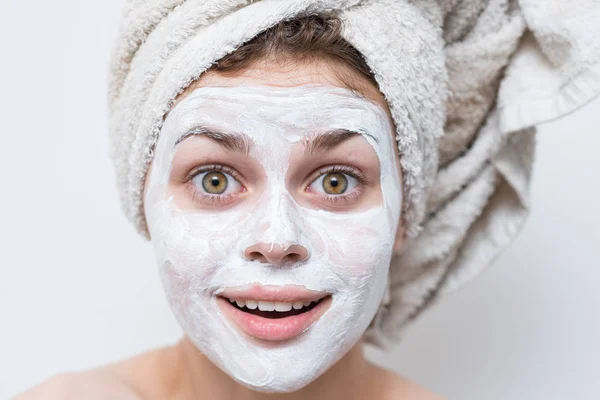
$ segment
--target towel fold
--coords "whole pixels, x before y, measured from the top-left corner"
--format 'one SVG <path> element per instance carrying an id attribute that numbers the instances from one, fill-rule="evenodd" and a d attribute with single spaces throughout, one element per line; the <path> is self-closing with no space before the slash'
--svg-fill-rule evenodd
<path id="1" fill-rule="evenodd" d="M 344 23 L 344 38 L 363 54 L 388 102 L 396 126 L 406 200 L 401 213 L 410 237 L 405 251 L 392 257 L 388 292 L 367 333 L 367 341 L 382 347 L 395 343 L 409 323 L 443 293 L 458 287 L 487 267 L 518 234 L 528 214 L 530 205 L 529 191 L 535 147 L 535 125 L 563 116 L 591 100 L 600 90 L 600 1 L 580 0 L 575 3 L 562 0 L 210 0 L 128 0 L 113 51 L 109 77 L 109 125 L 112 155 L 123 209 L 141 234 L 148 237 L 142 206 L 143 182 L 164 117 L 177 95 L 219 59 L 274 24 L 294 16 L 335 10 Z"/>

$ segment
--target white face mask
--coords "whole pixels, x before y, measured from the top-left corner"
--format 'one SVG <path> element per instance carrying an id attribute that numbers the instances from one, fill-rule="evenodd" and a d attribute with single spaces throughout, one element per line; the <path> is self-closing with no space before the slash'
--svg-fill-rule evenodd
<path id="1" fill-rule="evenodd" d="M 393 129 L 385 111 L 375 103 L 358 96 L 345 88 L 312 84 L 286 88 L 266 86 L 207 87 L 197 89 L 176 106 L 167 117 L 158 140 L 145 198 L 145 212 L 166 293 L 175 316 L 189 338 L 209 359 L 237 381 L 255 390 L 269 392 L 288 392 L 300 389 L 322 374 L 356 344 L 372 320 L 385 293 L 389 266 L 402 203 L 400 176 L 395 159 Z M 341 129 L 357 132 L 374 148 L 380 163 L 381 202 L 358 210 L 333 211 L 298 202 L 288 188 L 288 170 L 295 143 L 322 133 Z M 226 208 L 181 207 L 169 189 L 172 161 L 182 138 L 203 132 L 197 127 L 209 127 L 225 133 L 246 135 L 253 144 L 249 155 L 263 170 L 265 183 L 261 190 Z M 253 301 L 237 296 L 242 308 L 217 295 L 236 288 L 247 288 L 256 285 L 292 285 L 330 295 L 311 310 L 297 315 L 272 320 L 254 315 L 245 320 L 245 328 L 259 333 L 257 338 L 235 322 L 233 316 L 246 319 L 248 307 L 257 307 Z M 296 249 L 301 258 L 283 265 L 247 258 L 258 243 L 269 244 L 262 252 L 268 256 L 269 248 Z M 281 311 L 305 306 L 289 292 L 287 300 L 274 305 Z M 316 321 L 301 316 L 319 311 L 321 316 Z M 297 321 L 281 328 L 281 320 Z M 258 300 L 266 293 L 254 292 Z M 263 308 L 274 307 L 263 301 Z"/>

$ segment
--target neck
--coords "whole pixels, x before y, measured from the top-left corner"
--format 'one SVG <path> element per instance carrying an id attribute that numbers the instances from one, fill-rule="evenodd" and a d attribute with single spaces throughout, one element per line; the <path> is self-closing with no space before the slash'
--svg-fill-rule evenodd
<path id="1" fill-rule="evenodd" d="M 368 378 L 372 371 L 372 367 L 363 356 L 362 342 L 358 343 L 336 363 L 317 379 L 294 393 L 272 393 L 268 394 L 255 391 L 244 386 L 237 382 L 216 366 L 205 356 L 185 337 L 171 349 L 178 354 L 176 356 L 178 367 L 171 370 L 179 376 L 172 381 L 172 388 L 168 391 L 173 394 L 171 398 L 192 399 L 215 398 L 226 400 L 232 399 L 247 400 L 260 400 L 264 399 L 275 400 L 281 399 L 290 400 L 313 398 L 326 398 L 330 400 L 368 398 L 369 390 L 366 386 L 374 380 Z"/>

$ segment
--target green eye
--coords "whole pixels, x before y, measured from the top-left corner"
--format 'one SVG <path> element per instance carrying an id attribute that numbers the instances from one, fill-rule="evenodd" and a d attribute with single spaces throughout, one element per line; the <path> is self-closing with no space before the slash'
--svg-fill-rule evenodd
<path id="1" fill-rule="evenodd" d="M 343 194 L 346 190 L 348 186 L 348 180 L 344 174 L 334 172 L 326 174 L 323 178 L 322 183 L 323 190 L 328 194 L 335 195 Z"/>
<path id="2" fill-rule="evenodd" d="M 228 184 L 227 177 L 223 173 L 216 171 L 213 171 L 206 173 L 202 179 L 202 186 L 205 191 L 210 194 L 216 194 L 216 195 L 224 193 L 227 188 Z"/>

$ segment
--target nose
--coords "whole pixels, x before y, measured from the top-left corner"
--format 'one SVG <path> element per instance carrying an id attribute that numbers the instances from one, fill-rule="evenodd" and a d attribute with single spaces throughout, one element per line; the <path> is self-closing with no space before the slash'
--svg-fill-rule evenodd
<path id="1" fill-rule="evenodd" d="M 282 245 L 278 245 L 262 242 L 264 243 L 257 243 L 247 248 L 244 253 L 247 260 L 254 261 L 256 260 L 262 263 L 267 263 L 279 266 L 289 263 L 295 263 L 305 261 L 308 257 L 308 251 L 305 247 L 296 244 L 286 247 Z"/>

